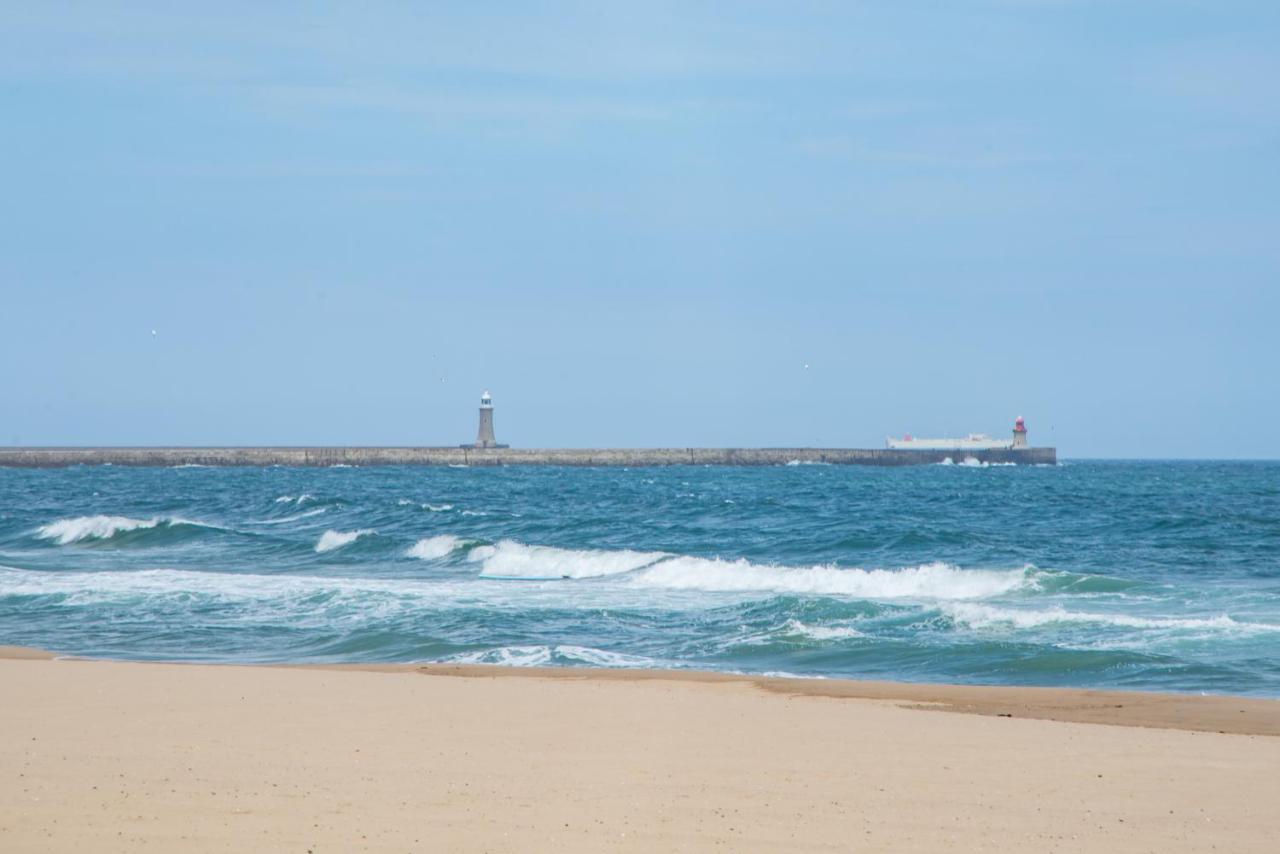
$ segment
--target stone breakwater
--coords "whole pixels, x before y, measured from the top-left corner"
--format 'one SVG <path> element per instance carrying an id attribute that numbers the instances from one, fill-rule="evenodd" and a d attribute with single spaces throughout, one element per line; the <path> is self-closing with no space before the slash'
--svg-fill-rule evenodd
<path id="1" fill-rule="evenodd" d="M 0 447 L 0 467 L 50 468 L 79 465 L 162 466 L 194 465 L 217 466 L 364 466 L 387 465 L 488 466 L 515 465 L 566 466 L 765 465 L 808 464 L 841 464 L 895 466 L 944 463 L 947 458 L 958 464 L 1056 464 L 1055 448 L 1036 448 L 963 451 L 938 451 L 871 449 L 777 448 L 491 449 L 451 447 Z"/>

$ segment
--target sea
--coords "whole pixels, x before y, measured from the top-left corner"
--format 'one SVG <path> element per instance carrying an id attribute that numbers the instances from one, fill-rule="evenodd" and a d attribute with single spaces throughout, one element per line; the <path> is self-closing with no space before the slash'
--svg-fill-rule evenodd
<path id="1" fill-rule="evenodd" d="M 47 470 L 0 469 L 0 644 L 39 647 L 67 655 L 131 660 L 225 662 L 452 662 L 531 666 L 690 669 L 756 674 L 1004 685 L 1076 686 L 1280 697 L 1280 462 L 1080 461 L 1048 466 L 938 465 L 898 468 L 839 466 L 600 468 L 517 467 L 139 468 L 100 466 Z"/>

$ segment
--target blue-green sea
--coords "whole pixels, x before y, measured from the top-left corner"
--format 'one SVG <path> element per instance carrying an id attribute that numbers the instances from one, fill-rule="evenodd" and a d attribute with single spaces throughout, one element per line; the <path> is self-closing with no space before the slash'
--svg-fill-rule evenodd
<path id="1" fill-rule="evenodd" d="M 140 468 L 0 469 L 0 642 L 95 657 L 233 662 L 483 662 L 520 665 L 686 668 L 806 676 L 1213 692 L 1280 697 L 1280 464 L 1260 462 L 1076 462 L 1047 467 L 938 465 L 904 468 L 837 466 L 614 468 Z"/>

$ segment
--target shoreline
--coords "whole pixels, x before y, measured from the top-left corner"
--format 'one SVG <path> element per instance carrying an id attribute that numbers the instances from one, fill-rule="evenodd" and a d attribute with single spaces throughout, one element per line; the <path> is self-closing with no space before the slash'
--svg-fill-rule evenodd
<path id="1" fill-rule="evenodd" d="M 63 661 L 125 665 L 206 668 L 240 668 L 400 674 L 469 679 L 514 679 L 637 683 L 664 682 L 710 685 L 746 685 L 764 692 L 789 696 L 894 703 L 905 709 L 1068 723 L 1274 737 L 1280 735 L 1280 699 L 1214 694 L 1191 694 L 1061 687 L 976 685 L 754 675 L 715 671 L 574 667 L 519 667 L 503 665 L 434 663 L 222 663 L 174 661 L 163 662 L 66 656 L 39 648 L 0 646 L 0 660 Z"/>

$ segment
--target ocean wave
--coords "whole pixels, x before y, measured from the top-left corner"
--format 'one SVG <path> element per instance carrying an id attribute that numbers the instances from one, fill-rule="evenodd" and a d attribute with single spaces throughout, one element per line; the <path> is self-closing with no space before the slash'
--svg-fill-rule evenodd
<path id="1" fill-rule="evenodd" d="M 964 600 L 989 598 L 1019 592 L 1041 591 L 1046 581 L 1056 586 L 1064 585 L 1063 574 L 1040 571 L 1031 566 L 1006 570 L 966 569 L 939 562 L 898 569 L 866 569 L 829 566 L 796 567 L 754 564 L 744 559 L 728 560 L 678 555 L 658 551 L 569 549 L 503 540 L 493 545 L 478 545 L 467 554 L 468 561 L 481 564 L 481 577 L 532 579 L 578 579 L 629 574 L 628 584 L 637 588 L 853 596 L 870 599 Z M 444 547 L 432 537 L 425 549 L 434 551 Z"/>
<path id="2" fill-rule="evenodd" d="M 1070 623 L 1093 624 L 1120 628 L 1170 630 L 1205 630 L 1255 632 L 1280 632 L 1280 624 L 1257 623 L 1237 620 L 1225 614 L 1206 618 L 1145 617 L 1133 615 L 1067 611 L 1059 606 L 1043 610 L 1023 610 L 971 603 L 943 606 L 942 613 L 958 623 L 974 629 L 1009 627 L 1017 629 L 1032 629 L 1051 624 Z"/>
<path id="3" fill-rule="evenodd" d="M 142 520 L 119 516 L 97 515 L 58 520 L 40 527 L 35 535 L 42 539 L 53 540 L 62 545 L 93 539 L 107 539 L 121 532 L 154 527 L 161 521 L 157 518 Z"/>
<path id="4" fill-rule="evenodd" d="M 318 553 L 323 553 L 335 550 L 351 544 L 361 537 L 377 533 L 372 529 L 362 529 L 346 532 L 338 531 L 330 529 L 324 532 L 317 542 L 314 550 Z"/>
<path id="5" fill-rule="evenodd" d="M 58 546 L 90 541 L 105 541 L 130 532 L 160 528 L 200 528 L 214 530 L 226 530 L 221 526 L 210 523 L 174 517 L 155 517 L 148 519 L 137 519 L 123 516 L 95 515 L 61 519 L 39 527 L 36 532 L 37 538 L 54 541 Z"/>
<path id="6" fill-rule="evenodd" d="M 425 560 L 436 560 L 447 556 L 464 544 L 462 539 L 453 535 L 445 534 L 419 540 L 405 552 L 407 556 Z"/>
<path id="7" fill-rule="evenodd" d="M 468 554 L 468 560 L 482 564 L 481 576 L 532 579 L 589 578 L 631 572 L 669 557 L 666 553 L 625 550 L 577 550 L 525 544 L 510 540 L 503 540 L 491 546 L 477 546 Z"/>
<path id="8" fill-rule="evenodd" d="M 965 569 L 939 562 L 899 569 L 872 569 L 840 568 L 832 566 L 792 567 L 753 564 L 745 560 L 730 561 L 682 556 L 659 562 L 633 577 L 631 583 L 639 587 L 736 592 L 772 592 L 798 594 L 852 596 L 871 599 L 922 599 L 937 600 L 986 598 L 1039 588 L 1037 573 L 1032 569 L 1009 570 L 985 570 Z"/>
<path id="9" fill-rule="evenodd" d="M 298 496 L 284 495 L 280 496 L 275 499 L 275 503 L 292 503 L 300 506 L 305 503 L 310 502 L 315 500 L 315 496 L 308 493 L 304 493 Z"/>

